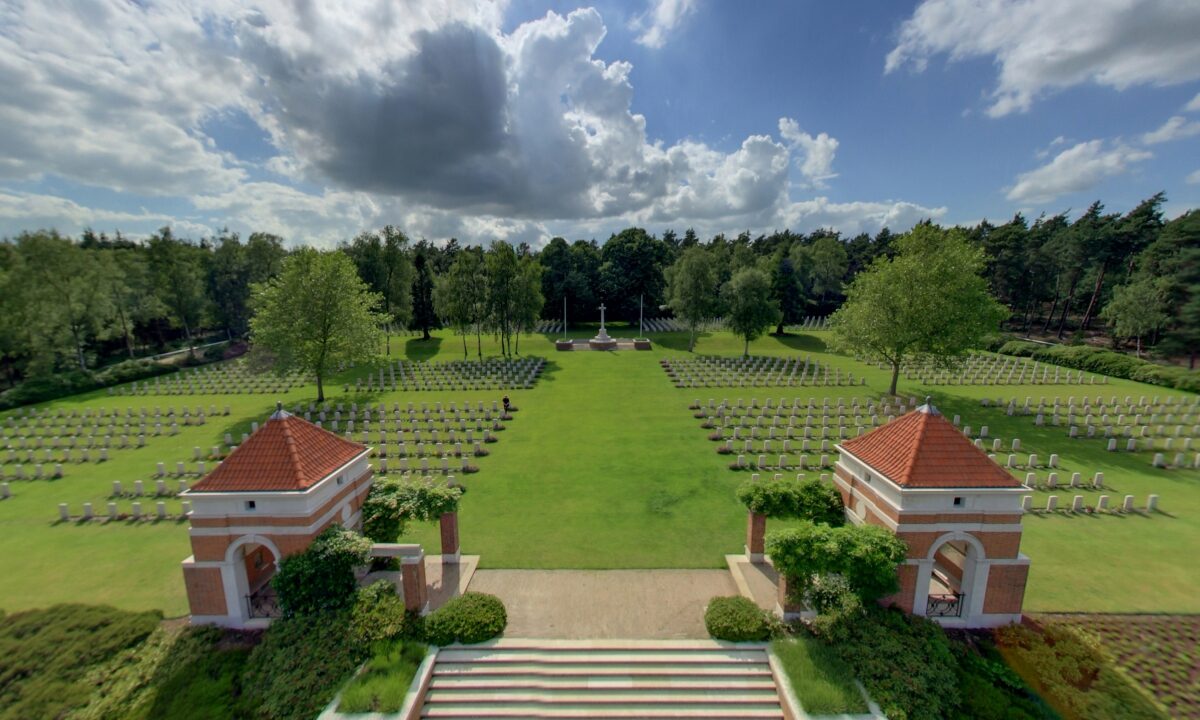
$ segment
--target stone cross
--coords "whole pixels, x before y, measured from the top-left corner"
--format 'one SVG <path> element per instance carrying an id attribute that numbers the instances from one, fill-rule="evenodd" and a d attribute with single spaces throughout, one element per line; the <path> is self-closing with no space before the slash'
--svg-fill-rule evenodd
<path id="1" fill-rule="evenodd" d="M 605 318 L 604 314 L 607 307 L 602 303 L 599 307 L 601 314 L 601 330 L 605 330 Z"/>

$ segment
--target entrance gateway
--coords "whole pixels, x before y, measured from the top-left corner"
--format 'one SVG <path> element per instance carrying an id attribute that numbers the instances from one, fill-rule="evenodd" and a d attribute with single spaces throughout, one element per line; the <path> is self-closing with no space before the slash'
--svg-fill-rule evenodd
<path id="1" fill-rule="evenodd" d="M 882 603 L 893 603 L 912 614 L 926 616 L 950 627 L 994 627 L 1020 621 L 1030 559 L 1020 552 L 1022 497 L 1028 490 L 944 418 L 927 399 L 925 405 L 871 432 L 839 444 L 840 460 L 836 463 L 834 481 L 843 498 L 847 517 L 853 522 L 880 525 L 892 531 L 909 546 L 908 556 L 898 570 L 900 590 Z"/>

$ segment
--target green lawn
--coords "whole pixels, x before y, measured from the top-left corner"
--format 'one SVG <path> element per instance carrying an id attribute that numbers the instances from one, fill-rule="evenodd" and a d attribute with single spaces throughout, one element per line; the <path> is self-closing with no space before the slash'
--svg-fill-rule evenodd
<path id="1" fill-rule="evenodd" d="M 867 705 L 855 683 L 853 673 L 831 647 L 812 637 L 798 636 L 772 642 L 772 649 L 782 664 L 785 673 L 804 711 L 810 714 L 819 715 L 850 713 L 864 713 L 868 711 Z"/>
<path id="2" fill-rule="evenodd" d="M 509 392 L 520 411 L 478 464 L 482 471 L 459 479 L 469 488 L 460 512 L 463 552 L 482 555 L 482 568 L 602 568 L 723 567 L 723 555 L 742 550 L 745 517 L 732 492 L 745 475 L 731 472 L 687 407 L 694 399 L 875 396 L 887 388 L 887 373 L 825 351 L 821 333 L 758 340 L 751 349 L 754 354 L 806 354 L 867 378 L 867 387 L 674 389 L 657 360 L 686 355 L 686 333 L 654 335 L 654 351 L 555 353 L 551 337 L 534 335 L 521 338 L 521 354 L 547 357 L 547 369 L 534 389 Z M 1068 440 L 1064 429 L 1033 427 L 1033 420 L 979 407 L 980 397 L 1178 395 L 1162 389 L 1118 380 L 1106 386 L 921 387 L 902 381 L 901 392 L 932 395 L 948 416 L 958 412 L 971 425 L 989 424 L 993 436 L 1022 438 L 1023 453 L 1060 453 L 1064 482 L 1072 471 L 1104 471 L 1115 503 L 1124 494 L 1160 493 L 1162 513 L 1149 517 L 1028 517 L 1023 550 L 1034 559 L 1026 608 L 1045 611 L 1200 612 L 1200 578 L 1186 571 L 1200 542 L 1200 472 L 1152 469 L 1148 454 L 1107 454 L 1102 440 Z M 179 563 L 189 552 L 185 523 L 57 524 L 57 503 L 91 501 L 102 510 L 113 480 L 149 479 L 157 461 L 190 460 L 193 446 L 210 448 L 228 431 L 237 438 L 250 422 L 269 413 L 277 398 L 267 395 L 110 397 L 95 393 L 49 404 L 65 407 L 231 406 L 231 414 L 172 437 L 150 438 L 145 449 L 115 451 L 106 464 L 69 465 L 63 480 L 11 482 L 14 497 L 0 503 L 0 608 L 11 611 L 65 601 L 112 604 L 125 609 L 161 609 L 170 617 L 187 612 Z M 393 338 L 394 357 L 461 359 L 462 339 L 446 334 L 426 343 L 414 338 Z M 391 392 L 358 398 L 375 402 L 493 400 L 500 391 Z M 742 343 L 728 333 L 702 336 L 697 353 L 739 355 Z M 331 401 L 346 400 L 341 385 L 370 371 L 361 367 L 326 385 Z M 410 536 L 437 553 L 436 526 L 413 526 Z M 313 387 L 297 389 L 281 399 L 288 403 L 315 396 Z M 1062 490 L 1059 501 L 1069 506 L 1071 490 Z M 494 352 L 495 344 L 485 339 L 485 352 Z"/>

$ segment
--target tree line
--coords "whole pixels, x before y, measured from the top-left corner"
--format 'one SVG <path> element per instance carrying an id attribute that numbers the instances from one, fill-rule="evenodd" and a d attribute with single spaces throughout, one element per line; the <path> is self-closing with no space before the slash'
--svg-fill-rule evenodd
<path id="1" fill-rule="evenodd" d="M 410 329 L 428 338 L 433 329 L 448 325 L 461 336 L 464 355 L 482 356 L 482 335 L 495 335 L 505 355 L 519 352 L 520 336 L 542 320 L 561 319 L 564 306 L 570 323 L 595 321 L 602 301 L 611 319 L 636 321 L 641 301 L 648 316 L 673 315 L 695 331 L 705 318 L 720 317 L 747 342 L 771 328 L 778 333 L 809 315 L 827 316 L 842 306 L 853 281 L 879 259 L 894 260 L 903 235 L 887 230 L 845 238 L 834 232 L 719 235 L 703 240 L 693 230 L 656 236 L 640 228 L 627 228 L 604 241 L 554 239 L 537 251 L 524 244 L 494 243 L 488 247 L 414 240 L 390 225 L 343 242 L 334 253 L 349 260 L 371 296 L 383 329 Z M 85 370 L 179 346 L 194 349 L 201 339 L 239 339 L 250 333 L 254 287 L 278 278 L 290 251 L 279 236 L 255 232 L 244 240 L 230 231 L 196 241 L 180 238 L 167 227 L 140 241 L 86 231 L 77 239 L 49 231 L 26 232 L 0 242 L 0 367 L 7 383 L 73 369 Z M 987 289 L 1006 309 L 996 328 L 1063 341 L 1103 330 L 1115 344 L 1195 359 L 1200 340 L 1200 212 L 1191 211 L 1170 222 L 1163 220 L 1161 192 L 1124 214 L 1108 213 L 1098 201 L 1072 222 L 1065 213 L 1028 219 L 1020 214 L 1000 226 L 985 222 L 960 230 L 967 243 L 980 252 Z M 391 353 L 390 334 L 383 333 L 383 352 Z"/>

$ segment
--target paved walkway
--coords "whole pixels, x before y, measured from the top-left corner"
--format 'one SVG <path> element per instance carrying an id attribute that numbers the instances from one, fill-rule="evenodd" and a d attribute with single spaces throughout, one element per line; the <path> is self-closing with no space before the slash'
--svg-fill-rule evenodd
<path id="1" fill-rule="evenodd" d="M 652 570 L 479 570 L 474 575 L 468 589 L 498 595 L 506 605 L 509 622 L 504 636 L 514 638 L 627 639 L 650 638 L 679 639 L 708 637 L 703 620 L 704 608 L 713 596 L 739 594 L 728 570 L 697 570 L 659 569 Z"/>

